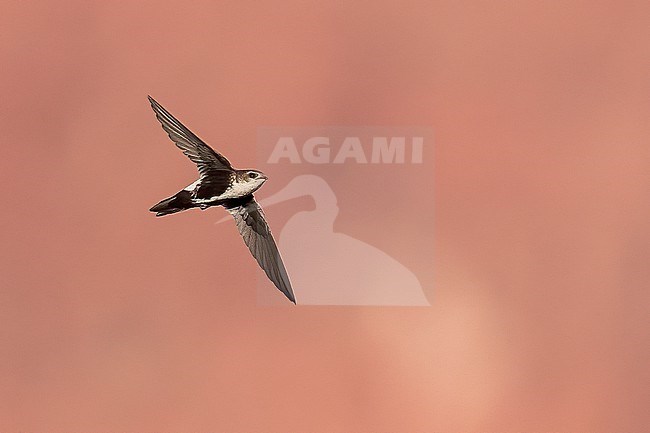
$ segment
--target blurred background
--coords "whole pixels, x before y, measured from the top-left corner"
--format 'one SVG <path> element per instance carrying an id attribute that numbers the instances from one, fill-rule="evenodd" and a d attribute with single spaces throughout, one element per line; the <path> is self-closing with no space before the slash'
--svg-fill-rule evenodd
<path id="1" fill-rule="evenodd" d="M 9 1 L 0 5 L 0 126 L 2 131 L 0 243 L 0 431 L 47 432 L 643 432 L 649 422 L 650 286 L 650 146 L 650 49 L 649 3 L 640 1 L 254 2 L 182 2 Z M 431 308 L 315 307 L 261 307 L 256 304 L 257 270 L 234 227 L 214 226 L 222 211 L 190 212 L 156 220 L 146 209 L 194 180 L 196 171 L 164 136 L 145 99 L 150 93 L 240 167 L 255 159 L 256 128 L 263 125 L 428 125 L 436 131 L 434 191 L 410 191 L 418 205 L 435 214 L 433 256 L 408 256 L 407 246 L 398 252 L 403 263 L 436 284 L 427 290 Z M 363 240 L 364 226 L 342 211 L 335 227 Z"/>

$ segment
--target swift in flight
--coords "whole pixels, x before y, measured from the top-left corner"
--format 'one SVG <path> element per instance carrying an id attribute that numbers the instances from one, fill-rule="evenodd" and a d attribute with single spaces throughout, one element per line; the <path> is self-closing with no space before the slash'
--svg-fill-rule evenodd
<path id="1" fill-rule="evenodd" d="M 253 193 L 259 189 L 268 178 L 265 174 L 257 170 L 249 169 L 239 170 L 234 168 L 224 156 L 215 151 L 194 134 L 149 95 L 149 100 L 158 120 L 169 137 L 198 168 L 200 178 L 170 198 L 164 199 L 150 209 L 157 216 L 162 216 L 193 208 L 206 209 L 213 206 L 222 206 L 233 216 L 239 231 L 251 253 L 271 281 L 291 302 L 296 303 L 291 284 L 277 247 L 260 206 L 254 199 Z"/>

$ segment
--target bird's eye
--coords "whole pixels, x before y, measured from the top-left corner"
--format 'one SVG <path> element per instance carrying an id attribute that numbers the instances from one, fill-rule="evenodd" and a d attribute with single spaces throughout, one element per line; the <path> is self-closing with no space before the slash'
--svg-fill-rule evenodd
<path id="1" fill-rule="evenodd" d="M 254 179 L 258 177 L 258 174 L 254 172 L 250 172 L 249 174 L 249 178 Z"/>

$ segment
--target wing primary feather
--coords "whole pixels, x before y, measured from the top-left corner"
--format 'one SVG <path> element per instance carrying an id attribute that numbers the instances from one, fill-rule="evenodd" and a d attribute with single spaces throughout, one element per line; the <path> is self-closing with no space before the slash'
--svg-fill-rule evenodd
<path id="1" fill-rule="evenodd" d="M 274 284 L 294 305 L 296 302 L 289 278 L 276 244 L 264 217 L 263 211 L 251 195 L 243 198 L 228 201 L 224 205 L 229 212 L 234 218 L 238 229 L 247 247 L 267 276 Z"/>
<path id="2" fill-rule="evenodd" d="M 178 120 L 153 98 L 148 96 L 149 101 L 154 112 L 163 129 L 174 143 L 176 144 L 191 161 L 197 164 L 201 177 L 204 177 L 214 170 L 223 170 L 234 171 L 229 161 L 222 155 L 215 151 Z"/>

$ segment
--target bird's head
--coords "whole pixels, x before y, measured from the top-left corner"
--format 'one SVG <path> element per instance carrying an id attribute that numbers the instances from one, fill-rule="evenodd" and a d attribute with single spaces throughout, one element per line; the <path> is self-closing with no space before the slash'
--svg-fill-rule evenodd
<path id="1" fill-rule="evenodd" d="M 265 174 L 257 170 L 248 169 L 246 170 L 238 170 L 237 174 L 237 178 L 238 182 L 246 184 L 252 191 L 254 191 L 260 188 L 268 178 Z"/>

